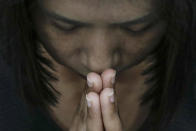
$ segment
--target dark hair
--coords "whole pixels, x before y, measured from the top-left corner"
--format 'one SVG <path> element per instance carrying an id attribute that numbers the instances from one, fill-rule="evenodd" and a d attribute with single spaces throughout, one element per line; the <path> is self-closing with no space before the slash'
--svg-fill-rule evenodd
<path id="1" fill-rule="evenodd" d="M 157 130 L 155 131 L 163 130 L 172 118 L 178 106 L 182 102 L 186 89 L 191 85 L 193 58 L 194 60 L 194 53 L 195 45 L 194 47 L 195 24 L 194 7 L 193 9 L 194 0 L 160 0 L 155 3 L 161 18 L 167 21 L 167 30 L 161 42 L 152 53 L 153 57 L 157 61 L 151 67 L 144 71 L 143 75 L 153 72 L 153 76 L 145 83 L 152 84 L 152 87 L 143 96 L 143 102 L 140 104 L 144 104 L 153 99 L 153 102 L 150 113 L 140 130 Z M 30 9 L 35 1 L 33 3 L 29 0 L 0 0 L 0 51 L 1 55 L 6 62 L 13 70 L 15 78 L 17 83 L 19 94 L 23 97 L 27 104 L 47 109 L 49 104 L 55 105 L 57 103 L 57 99 L 60 94 L 59 92 L 55 90 L 49 82 L 51 80 L 57 80 L 50 71 L 43 67 L 46 66 L 55 71 L 51 62 L 41 55 L 40 45 L 35 41 L 37 40 L 32 20 L 30 13 Z"/>

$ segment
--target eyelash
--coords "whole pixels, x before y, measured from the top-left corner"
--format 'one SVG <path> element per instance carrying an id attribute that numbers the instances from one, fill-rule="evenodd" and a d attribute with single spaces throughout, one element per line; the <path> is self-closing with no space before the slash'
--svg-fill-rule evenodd
<path id="1" fill-rule="evenodd" d="M 128 33 L 137 34 L 143 33 L 148 30 L 152 28 L 152 27 L 157 23 L 153 22 L 149 24 L 148 24 L 140 29 L 138 30 L 134 30 L 129 27 L 125 26 L 121 26 L 121 28 L 128 32 Z"/>
<path id="2" fill-rule="evenodd" d="M 68 29 L 64 28 L 62 29 L 66 32 L 72 32 L 78 29 L 80 27 L 78 26 L 74 26 Z"/>
<path id="3" fill-rule="evenodd" d="M 54 22 L 53 25 L 58 28 L 58 29 L 64 31 L 62 32 L 70 33 L 77 30 L 77 29 L 81 27 L 80 25 L 75 25 L 70 27 L 72 28 L 67 28 L 60 25 Z"/>

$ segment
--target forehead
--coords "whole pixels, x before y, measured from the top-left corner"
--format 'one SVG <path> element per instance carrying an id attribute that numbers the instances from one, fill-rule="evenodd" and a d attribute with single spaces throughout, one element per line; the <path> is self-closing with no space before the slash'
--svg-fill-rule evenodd
<path id="1" fill-rule="evenodd" d="M 40 3 L 43 7 L 50 11 L 73 19 L 77 19 L 86 22 L 84 21 L 90 22 L 88 21 L 94 22 L 92 21 L 101 22 L 106 22 L 104 21 L 111 22 L 118 22 L 135 19 L 148 14 L 151 12 L 152 8 L 152 0 L 42 0 Z"/>

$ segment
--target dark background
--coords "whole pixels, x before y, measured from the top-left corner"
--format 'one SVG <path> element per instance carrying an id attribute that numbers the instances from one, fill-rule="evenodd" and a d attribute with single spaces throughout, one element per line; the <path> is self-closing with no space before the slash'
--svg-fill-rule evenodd
<path id="1" fill-rule="evenodd" d="M 17 95 L 16 90 L 17 90 L 15 85 L 11 68 L 8 67 L 10 66 L 5 64 L 0 55 L 0 131 L 60 131 L 57 127 L 50 118 L 49 118 L 38 109 L 36 109 L 34 113 L 30 113 L 27 108 L 22 99 Z M 184 102 L 181 107 L 180 107 L 174 120 L 170 125 L 167 131 L 196 131 L 196 60 L 195 59 L 195 63 L 193 66 L 193 71 L 195 75 L 194 79 L 192 77 L 193 82 L 193 86 L 191 87 L 187 87 L 189 91 L 186 95 L 186 98 Z M 196 8 L 194 8 L 195 12 L 194 14 L 196 15 Z M 196 45 L 196 40 L 194 40 L 194 41 Z M 196 30 L 196 26 L 195 25 L 195 31 Z M 196 21 L 195 19 L 195 24 L 196 25 Z M 196 33 L 194 39 L 195 39 L 196 35 Z"/>

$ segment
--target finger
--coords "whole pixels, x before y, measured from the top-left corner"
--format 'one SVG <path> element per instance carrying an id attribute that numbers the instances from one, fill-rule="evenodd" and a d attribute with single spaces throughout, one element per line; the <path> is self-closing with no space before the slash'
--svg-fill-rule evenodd
<path id="1" fill-rule="evenodd" d="M 87 116 L 87 131 L 103 131 L 103 124 L 102 120 L 101 115 L 100 103 L 99 96 L 98 94 L 94 92 L 91 92 L 87 94 L 86 97 L 88 109 L 86 110 L 88 110 L 87 113 L 88 111 Z"/>
<path id="2" fill-rule="evenodd" d="M 84 88 L 81 100 L 79 104 L 76 112 L 72 123 L 73 123 L 71 127 L 71 131 L 86 131 L 87 125 L 87 119 L 90 123 L 91 121 L 89 121 L 91 117 L 89 117 L 94 115 L 96 116 L 100 116 L 100 117 L 102 116 L 97 114 L 100 113 L 101 115 L 100 108 L 99 98 L 98 95 L 95 93 L 98 92 L 102 87 L 102 81 L 100 76 L 95 73 L 89 73 L 87 76 L 87 81 Z M 89 94 L 89 98 L 88 100 L 90 100 L 92 99 L 92 103 L 91 100 L 90 103 L 87 103 L 88 94 Z M 92 107 L 88 109 L 87 108 L 91 103 Z M 95 109 L 95 114 L 93 114 Z M 95 92 L 90 92 L 90 91 L 94 91 Z M 88 112 L 90 113 L 88 116 Z M 91 126 L 88 127 L 92 128 Z M 96 122 L 92 121 L 93 122 L 95 123 Z M 98 111 L 99 109 L 99 113 Z M 92 118 L 94 118 L 93 116 Z M 97 124 L 99 124 L 98 122 Z M 89 123 L 88 125 L 90 125 Z M 90 93 L 87 93 L 88 92 Z M 102 121 L 101 122 L 102 124 Z"/>
<path id="3" fill-rule="evenodd" d="M 112 88 L 103 88 L 105 89 L 101 92 L 100 97 L 101 108 L 103 120 L 104 126 L 106 131 L 122 131 L 122 126 L 121 121 L 119 116 L 118 111 L 116 104 L 116 98 L 114 94 L 114 89 Z"/>
<path id="4" fill-rule="evenodd" d="M 101 75 L 101 76 L 103 83 L 103 89 L 106 88 L 113 88 L 115 80 L 116 75 L 116 71 L 112 69 L 108 69 L 104 71 Z"/>
<path id="5" fill-rule="evenodd" d="M 93 91 L 97 93 L 101 93 L 100 92 L 102 89 L 102 81 L 101 76 L 93 72 L 89 73 L 87 75 L 87 83 L 89 88 L 87 89 L 87 93 Z"/>

